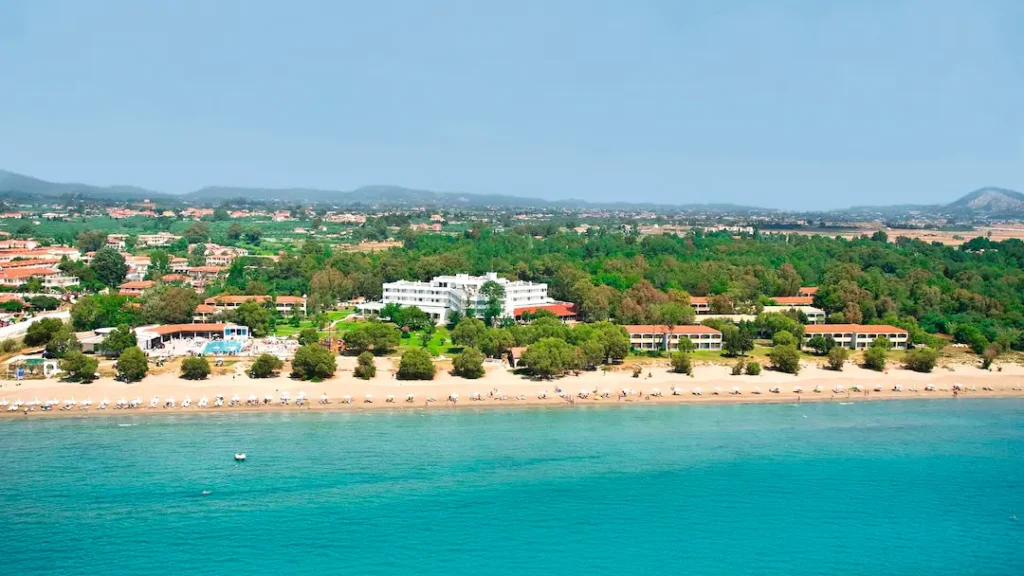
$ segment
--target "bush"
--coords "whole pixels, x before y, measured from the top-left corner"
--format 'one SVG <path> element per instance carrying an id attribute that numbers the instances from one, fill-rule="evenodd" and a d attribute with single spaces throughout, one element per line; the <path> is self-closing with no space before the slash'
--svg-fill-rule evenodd
<path id="1" fill-rule="evenodd" d="M 795 346 L 796 340 L 794 336 L 789 332 L 784 330 L 775 333 L 772 338 L 773 347 L 788 346 Z"/>
<path id="2" fill-rule="evenodd" d="M 119 379 L 128 382 L 138 381 L 145 377 L 148 372 L 148 361 L 143 351 L 136 346 L 127 349 L 122 353 L 117 362 L 117 374 Z"/>
<path id="3" fill-rule="evenodd" d="M 867 368 L 879 371 L 884 370 L 887 362 L 887 351 L 884 347 L 871 345 L 864 353 L 864 366 Z"/>
<path id="4" fill-rule="evenodd" d="M 115 357 L 120 356 L 123 351 L 138 344 L 135 332 L 128 325 L 121 325 L 110 331 L 98 347 L 102 353 Z"/>
<path id="5" fill-rule="evenodd" d="M 66 379 L 70 381 L 86 383 L 92 382 L 95 378 L 96 371 L 98 367 L 98 362 L 95 358 L 87 356 L 78 351 L 73 351 L 65 355 L 65 356 L 60 362 L 60 369 L 66 373 Z"/>
<path id="6" fill-rule="evenodd" d="M 7 354 L 15 352 L 21 349 L 23 343 L 16 339 L 10 338 L 0 341 L 0 353 Z"/>
<path id="7" fill-rule="evenodd" d="M 328 350 L 317 343 L 299 347 L 292 361 L 292 375 L 303 380 L 312 380 L 316 381 L 333 376 L 336 370 L 336 363 L 334 355 Z"/>
<path id="8" fill-rule="evenodd" d="M 181 366 L 181 378 L 189 380 L 204 380 L 210 373 L 210 367 L 209 363 L 205 357 L 191 357 L 183 360 Z"/>
<path id="9" fill-rule="evenodd" d="M 484 376 L 485 372 L 483 367 L 484 355 L 479 351 L 473 348 L 465 348 L 462 353 L 456 356 L 453 361 L 453 374 L 468 379 L 476 379 Z"/>
<path id="10" fill-rule="evenodd" d="M 81 350 L 81 345 L 74 332 L 71 325 L 62 323 L 60 329 L 51 336 L 45 347 L 46 352 L 56 358 L 64 358 L 68 353 Z"/>
<path id="11" fill-rule="evenodd" d="M 1001 354 L 1002 350 L 1000 344 L 993 343 L 986 347 L 982 355 L 982 368 L 988 370 L 996 359 Z"/>
<path id="12" fill-rule="evenodd" d="M 732 372 L 731 370 L 732 375 L 742 375 L 746 366 L 744 360 L 740 360 L 732 366 Z"/>
<path id="13" fill-rule="evenodd" d="M 320 340 L 318 332 L 315 328 L 305 328 L 298 334 L 298 343 L 302 346 L 319 343 Z"/>
<path id="14" fill-rule="evenodd" d="M 267 378 L 272 376 L 283 366 L 283 362 L 278 357 L 265 353 L 259 356 L 253 363 L 250 368 L 250 378 Z"/>
<path id="15" fill-rule="evenodd" d="M 678 373 L 690 375 L 692 376 L 692 366 L 691 357 L 688 352 L 679 351 L 672 354 L 670 362 L 671 360 L 672 371 Z"/>
<path id="16" fill-rule="evenodd" d="M 798 351 L 794 345 L 780 345 L 772 349 L 768 354 L 770 360 L 774 369 L 784 373 L 798 374 L 800 368 L 799 363 L 800 356 Z"/>
<path id="17" fill-rule="evenodd" d="M 849 355 L 848 349 L 840 346 L 834 346 L 828 353 L 828 364 L 831 369 L 837 371 L 841 371 Z"/>
<path id="18" fill-rule="evenodd" d="M 755 375 L 753 376 L 759 375 L 761 371 L 761 365 L 757 362 L 749 362 L 746 367 L 746 373 L 750 375 Z"/>
<path id="19" fill-rule="evenodd" d="M 402 355 L 397 376 L 398 380 L 432 380 L 436 372 L 436 368 L 428 351 L 420 348 L 416 348 L 408 351 Z"/>
<path id="20" fill-rule="evenodd" d="M 918 348 L 906 353 L 904 360 L 904 364 L 906 368 L 913 371 L 926 373 L 931 372 L 937 363 L 938 353 L 936 350 L 929 348 Z"/>
<path id="21" fill-rule="evenodd" d="M 825 336 L 818 334 L 808 340 L 807 346 L 815 351 L 819 355 L 827 355 L 836 345 L 836 343 L 831 335 Z"/>
<path id="22" fill-rule="evenodd" d="M 354 375 L 358 378 L 365 380 L 369 380 L 375 377 L 376 373 L 376 368 L 373 355 L 369 352 L 363 352 L 358 356 L 357 365 L 354 371 Z"/>
<path id="23" fill-rule="evenodd" d="M 25 345 L 30 347 L 41 346 L 45 346 L 56 333 L 60 330 L 64 323 L 60 320 L 55 318 L 43 318 L 43 319 L 33 322 L 28 328 L 24 338 Z"/>

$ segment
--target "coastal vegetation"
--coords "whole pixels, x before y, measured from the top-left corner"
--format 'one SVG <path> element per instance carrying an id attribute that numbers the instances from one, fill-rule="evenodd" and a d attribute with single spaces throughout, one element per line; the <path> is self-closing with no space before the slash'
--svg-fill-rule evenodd
<path id="1" fill-rule="evenodd" d="M 181 378 L 188 380 L 202 380 L 209 376 L 211 370 L 208 360 L 204 357 L 191 357 L 182 360 L 181 367 Z"/>
<path id="2" fill-rule="evenodd" d="M 456 356 L 453 360 L 453 368 L 452 373 L 458 376 L 469 379 L 475 379 L 483 377 L 485 372 L 483 366 L 484 356 L 480 351 L 473 348 L 465 348 L 462 353 Z"/>
<path id="3" fill-rule="evenodd" d="M 268 378 L 276 374 L 283 366 L 283 362 L 278 358 L 270 354 L 264 353 L 257 357 L 250 367 L 250 377 L 255 378 Z"/>
<path id="4" fill-rule="evenodd" d="M 375 377 L 376 373 L 376 369 L 374 357 L 370 352 L 362 352 L 357 359 L 357 365 L 354 371 L 354 376 L 363 380 L 369 380 Z"/>
<path id="5" fill-rule="evenodd" d="M 143 379 L 148 372 L 148 362 L 144 352 L 135 345 L 123 351 L 116 363 L 117 376 L 119 380 L 126 382 L 135 382 Z"/>
<path id="6" fill-rule="evenodd" d="M 432 380 L 436 373 L 436 368 L 429 353 L 421 348 L 414 348 L 407 351 L 402 355 L 396 375 L 397 379 L 402 380 Z"/>
<path id="7" fill-rule="evenodd" d="M 59 364 L 60 369 L 65 373 L 65 379 L 72 382 L 89 383 L 95 379 L 98 366 L 98 360 L 94 357 L 88 356 L 78 351 L 72 351 L 63 357 Z"/>
<path id="8" fill-rule="evenodd" d="M 298 348 L 292 361 L 292 376 L 299 379 L 317 381 L 332 377 L 337 369 L 335 357 L 330 351 L 319 344 L 308 344 Z"/>

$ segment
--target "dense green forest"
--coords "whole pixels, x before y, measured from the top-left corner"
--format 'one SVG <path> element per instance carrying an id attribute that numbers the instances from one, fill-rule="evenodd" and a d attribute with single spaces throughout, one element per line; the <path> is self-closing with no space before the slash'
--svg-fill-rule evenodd
<path id="1" fill-rule="evenodd" d="M 830 322 L 891 323 L 910 329 L 913 340 L 924 341 L 928 333 L 957 335 L 957 339 L 974 345 L 979 330 L 986 340 L 1024 350 L 1024 241 L 992 242 L 981 237 L 957 248 L 901 238 L 890 244 L 883 235 L 850 240 L 821 237 L 770 235 L 736 238 L 724 233 L 639 237 L 624 233 L 556 234 L 538 237 L 523 229 L 502 233 L 473 229 L 460 236 L 422 234 L 405 238 L 404 247 L 374 254 L 333 253 L 328 245 L 311 239 L 276 262 L 265 259 L 242 259 L 233 264 L 225 290 L 250 293 L 309 294 L 314 311 L 337 298 L 380 298 L 382 282 L 404 279 L 426 280 L 440 274 L 497 272 L 508 278 L 548 283 L 551 296 L 576 303 L 586 320 L 612 319 L 624 323 L 659 321 L 658 310 L 686 302 L 689 295 L 710 296 L 715 311 L 755 313 L 774 296 L 793 295 L 801 285 L 819 286 L 815 304 L 830 313 Z"/>

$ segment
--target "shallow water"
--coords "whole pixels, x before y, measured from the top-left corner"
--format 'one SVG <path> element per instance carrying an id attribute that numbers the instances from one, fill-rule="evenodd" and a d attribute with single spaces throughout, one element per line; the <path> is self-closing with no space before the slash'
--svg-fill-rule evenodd
<path id="1" fill-rule="evenodd" d="M 852 404 L 656 406 L 255 414 L 113 416 L 0 421 L 0 564 L 8 574 L 664 574 L 1024 574 L 1024 400 L 1001 400 L 866 402 Z M 248 462 L 235 464 L 236 451 L 247 451 Z"/>

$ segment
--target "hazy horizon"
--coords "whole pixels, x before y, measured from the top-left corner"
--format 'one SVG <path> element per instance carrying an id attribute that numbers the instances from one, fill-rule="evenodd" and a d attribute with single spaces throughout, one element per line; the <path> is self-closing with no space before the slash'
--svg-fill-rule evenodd
<path id="1" fill-rule="evenodd" d="M 49 181 L 138 186 L 160 192 L 183 193 L 210 186 L 344 190 L 378 184 L 437 191 L 603 202 L 726 203 L 796 210 L 835 209 L 858 205 L 944 204 L 986 185 L 1024 191 L 1024 43 L 1014 29 L 1024 18 L 1024 6 L 1013 2 L 904 2 L 831 5 L 794 1 L 767 6 L 752 2 L 725 6 L 667 2 L 593 4 L 577 0 L 554 3 L 526 2 L 510 7 L 461 2 L 296 3 L 187 1 L 152 5 L 118 0 L 102 3 L 12 0 L 0 6 L 0 122 L 0 168 Z"/>

